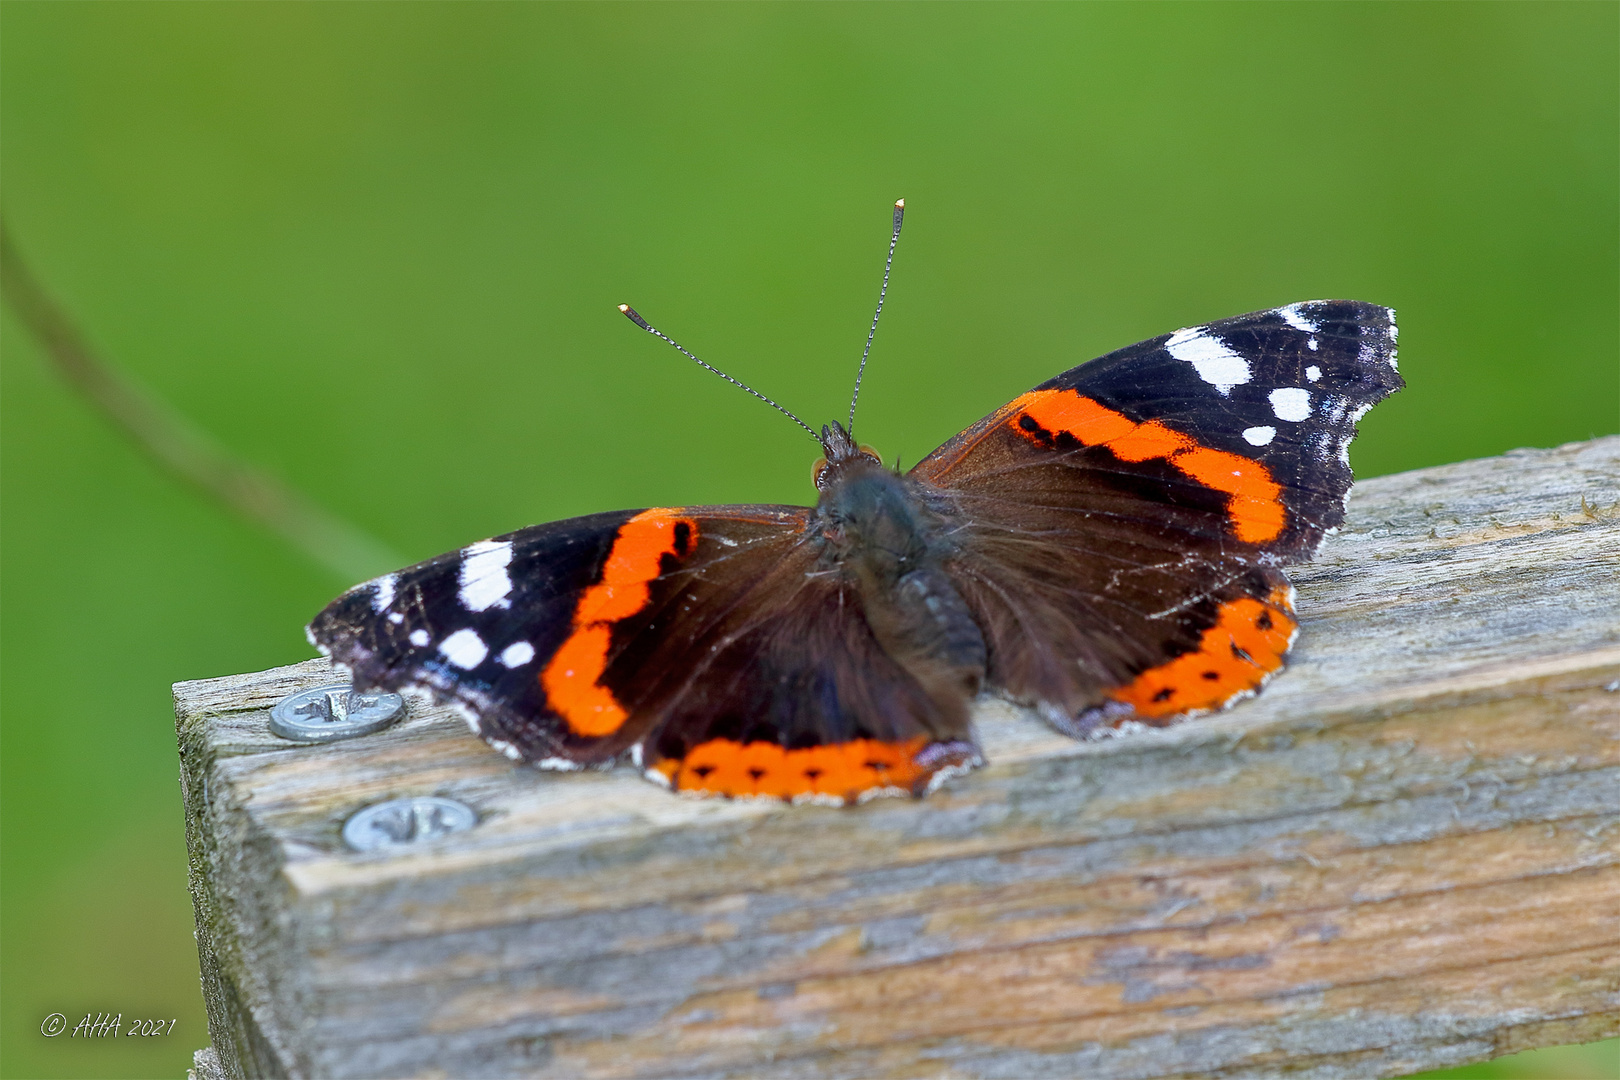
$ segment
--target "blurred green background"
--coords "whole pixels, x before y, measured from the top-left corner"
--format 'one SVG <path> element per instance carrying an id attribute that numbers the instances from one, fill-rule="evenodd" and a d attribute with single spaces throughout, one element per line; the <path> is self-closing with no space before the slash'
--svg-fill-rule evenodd
<path id="1" fill-rule="evenodd" d="M 539 520 L 627 506 L 810 499 L 811 444 L 799 430 L 625 323 L 613 306 L 626 301 L 706 358 L 819 423 L 842 415 L 879 280 L 892 200 L 907 198 L 907 226 L 863 398 L 860 438 L 908 463 L 1013 395 L 1088 357 L 1173 328 L 1294 300 L 1343 295 L 1397 306 L 1407 390 L 1368 416 L 1353 459 L 1364 476 L 1620 431 L 1617 180 L 1620 7 L 1610 3 L 926 6 L 196 5 L 7 2 L 0 6 L 0 121 L 5 213 L 23 254 L 110 361 L 251 461 L 264 465 L 412 560 Z M 168 684 L 307 658 L 301 627 L 345 582 L 158 471 L 69 390 L 8 311 L 0 325 L 3 354 L 3 662 L 0 1069 L 6 1076 L 176 1076 L 206 1039 L 191 930 Z M 38 1035 L 45 1014 L 99 1011 L 179 1019 L 172 1037 L 93 1043 Z M 1613 1042 L 1468 1068 L 1458 1076 L 1613 1076 Z"/>

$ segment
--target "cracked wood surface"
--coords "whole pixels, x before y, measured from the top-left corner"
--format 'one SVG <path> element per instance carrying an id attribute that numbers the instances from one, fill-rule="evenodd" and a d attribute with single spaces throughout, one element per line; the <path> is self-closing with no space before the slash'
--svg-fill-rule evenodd
<path id="1" fill-rule="evenodd" d="M 1287 670 L 1254 702 L 1176 728 L 1078 745 L 1001 702 L 984 702 L 976 719 L 990 765 L 921 801 L 882 800 L 851 809 L 680 800 L 627 773 L 543 774 L 506 762 L 444 710 L 417 704 L 395 728 L 347 742 L 294 747 L 268 734 L 267 711 L 285 694 L 332 679 L 324 661 L 175 686 L 193 892 L 211 1033 L 221 1076 L 854 1077 L 1378 1076 L 1398 1074 L 1620 1032 L 1620 436 L 1369 480 L 1354 488 L 1348 523 L 1295 578 L 1303 629 Z M 338 834 L 348 815 L 381 798 L 448 795 L 479 812 L 475 829 L 403 852 L 349 853 Z"/>

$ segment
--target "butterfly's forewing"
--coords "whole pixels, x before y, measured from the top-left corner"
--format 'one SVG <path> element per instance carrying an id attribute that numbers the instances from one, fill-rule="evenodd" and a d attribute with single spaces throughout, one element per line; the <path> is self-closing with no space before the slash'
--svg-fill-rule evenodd
<path id="1" fill-rule="evenodd" d="M 534 526 L 453 551 L 350 589 L 319 614 L 307 630 L 312 644 L 352 671 L 356 688 L 421 689 L 459 707 L 481 734 L 510 755 L 559 767 L 610 761 L 644 733 L 645 723 L 625 724 L 601 697 L 587 695 L 589 658 L 582 649 L 613 629 L 647 621 L 646 604 L 636 600 L 634 576 L 656 576 L 666 550 L 676 554 L 691 538 L 632 511 L 599 514 Z M 575 624 L 581 602 L 593 590 L 598 609 L 618 598 L 618 620 L 603 617 L 599 634 Z M 638 553 L 627 544 L 620 556 L 619 584 L 604 583 L 609 561 L 622 537 L 647 539 Z M 789 540 L 790 526 L 763 530 L 765 543 Z M 579 663 L 547 674 L 551 660 L 560 654 Z"/>
<path id="2" fill-rule="evenodd" d="M 312 642 L 353 671 L 357 688 L 424 689 L 459 706 L 485 740 L 514 758 L 552 768 L 606 765 L 628 754 L 660 782 L 697 793 L 852 800 L 872 791 L 920 790 L 935 772 L 977 759 L 955 724 L 876 645 L 837 575 L 816 574 L 816 553 L 805 541 L 809 510 L 791 507 L 737 506 L 657 509 L 596 515 L 519 530 L 357 586 L 324 610 L 309 627 Z"/>
<path id="3" fill-rule="evenodd" d="M 1152 339 L 1072 369 L 1029 392 L 942 446 L 913 470 L 912 477 L 933 488 L 955 525 L 950 569 L 981 623 L 991 652 L 990 681 L 1016 697 L 1040 702 L 1059 726 L 1076 732 L 1128 718 L 1160 723 L 1182 713 L 1217 708 L 1255 689 L 1279 667 L 1292 639 L 1291 591 L 1279 567 L 1311 557 L 1326 530 L 1340 524 L 1351 479 L 1346 450 L 1362 413 L 1403 384 L 1396 370 L 1393 312 L 1351 301 L 1320 301 L 1246 315 Z"/>

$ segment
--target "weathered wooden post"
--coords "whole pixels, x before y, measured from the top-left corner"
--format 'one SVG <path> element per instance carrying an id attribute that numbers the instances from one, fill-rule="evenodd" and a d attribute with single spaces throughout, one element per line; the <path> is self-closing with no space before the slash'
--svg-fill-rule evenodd
<path id="1" fill-rule="evenodd" d="M 1316 1078 L 1391 1075 L 1620 1032 L 1620 436 L 1370 480 L 1355 489 L 1348 524 L 1296 578 L 1304 631 L 1290 669 L 1255 703 L 1171 730 L 1077 745 L 1002 704 L 986 705 L 979 724 L 990 766 L 920 802 L 881 800 L 852 810 L 681 800 L 626 774 L 539 774 L 494 755 L 445 710 L 417 706 L 396 726 L 348 741 L 300 747 L 269 733 L 267 711 L 290 693 L 333 680 L 324 661 L 175 686 L 197 932 L 214 1049 L 199 1054 L 199 1074 L 224 1076 L 861 1077 L 878 1076 L 1108 1077 L 1309 1074 Z M 360 854 L 343 844 L 341 828 L 361 808 L 400 796 L 443 796 L 476 811 L 475 827 L 425 842 Z"/>

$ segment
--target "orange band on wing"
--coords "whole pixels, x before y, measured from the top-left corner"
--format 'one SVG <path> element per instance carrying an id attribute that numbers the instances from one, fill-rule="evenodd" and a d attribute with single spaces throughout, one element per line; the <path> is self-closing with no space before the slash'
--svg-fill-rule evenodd
<path id="1" fill-rule="evenodd" d="M 1156 421 L 1139 423 L 1075 391 L 1041 390 L 1028 392 L 1007 406 L 1011 428 L 1032 442 L 1064 432 L 1087 446 L 1103 446 L 1128 463 L 1162 458 L 1200 484 L 1228 495 L 1228 512 L 1238 539 L 1262 544 L 1280 535 L 1286 522 L 1286 511 L 1280 500 L 1281 488 L 1261 462 L 1235 454 L 1199 446 L 1193 439 Z"/>
<path id="2" fill-rule="evenodd" d="M 926 735 L 895 743 L 866 739 L 790 750 L 769 742 L 740 743 L 729 739 L 714 739 L 695 746 L 683 759 L 662 761 L 656 766 L 677 790 L 720 796 L 765 796 L 786 799 L 808 794 L 825 795 L 849 801 L 872 789 L 898 788 L 914 792 L 934 771 L 917 763 L 916 757 L 930 741 Z"/>
<path id="3" fill-rule="evenodd" d="M 628 718 L 628 712 L 599 681 L 606 668 L 613 623 L 629 617 L 646 608 L 650 597 L 649 583 L 661 573 L 664 555 L 683 557 L 694 549 L 698 534 L 696 523 L 673 509 L 659 508 L 641 512 L 620 526 L 598 582 L 581 594 L 572 619 L 574 629 L 539 675 L 549 707 L 565 720 L 573 734 L 585 736 L 606 736 L 618 730 Z"/>
<path id="4" fill-rule="evenodd" d="M 597 683 L 604 671 L 611 637 L 611 624 L 598 623 L 576 628 L 554 655 L 540 676 L 548 703 L 565 721 L 575 734 L 591 736 L 607 735 L 617 730 L 629 715 L 608 690 Z"/>
<path id="5" fill-rule="evenodd" d="M 1248 597 L 1226 602 L 1218 611 L 1216 624 L 1204 632 L 1198 649 L 1143 672 L 1131 683 L 1110 693 L 1113 699 L 1131 705 L 1141 717 L 1158 718 L 1195 710 L 1218 708 L 1245 691 L 1257 689 L 1282 663 L 1297 623 L 1287 612 L 1290 607 L 1286 591 L 1277 588 L 1265 602 Z"/>

